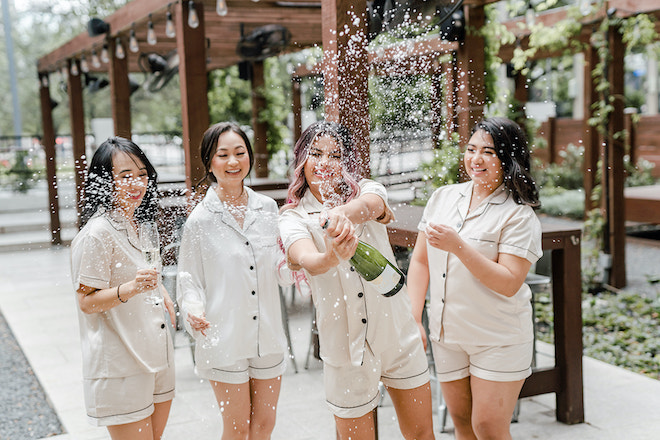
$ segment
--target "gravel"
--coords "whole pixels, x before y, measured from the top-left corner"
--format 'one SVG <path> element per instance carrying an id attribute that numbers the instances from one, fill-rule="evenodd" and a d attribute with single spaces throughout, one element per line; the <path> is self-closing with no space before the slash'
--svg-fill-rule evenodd
<path id="1" fill-rule="evenodd" d="M 63 429 L 40 384 L 27 360 L 22 352 L 3 315 L 0 312 L 0 391 L 0 439 L 12 440 L 37 439 L 63 434 Z"/>

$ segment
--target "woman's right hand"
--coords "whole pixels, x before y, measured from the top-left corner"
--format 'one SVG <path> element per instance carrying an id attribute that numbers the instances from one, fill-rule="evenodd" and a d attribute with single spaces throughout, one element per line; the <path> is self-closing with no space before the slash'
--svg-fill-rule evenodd
<path id="1" fill-rule="evenodd" d="M 156 269 L 138 269 L 134 280 L 130 282 L 132 291 L 135 292 L 135 295 L 146 292 L 154 290 L 158 287 L 159 274 Z"/>
<path id="2" fill-rule="evenodd" d="M 420 332 L 420 334 L 423 344 L 425 350 L 427 349 L 427 345 L 428 343 L 427 339 L 426 330 L 421 322 L 417 322 L 418 327 Z"/>
<path id="3" fill-rule="evenodd" d="M 188 313 L 187 320 L 193 330 L 198 331 L 203 335 L 206 336 L 205 330 L 211 326 L 209 322 L 205 318 L 205 314 L 198 316 Z"/>

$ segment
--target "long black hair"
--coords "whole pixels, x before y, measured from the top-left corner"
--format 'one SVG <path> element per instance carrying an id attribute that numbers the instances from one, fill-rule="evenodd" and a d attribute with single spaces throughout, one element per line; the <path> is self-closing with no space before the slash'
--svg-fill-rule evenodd
<path id="1" fill-rule="evenodd" d="M 214 182 L 218 181 L 210 170 L 213 157 L 217 150 L 219 137 L 226 132 L 231 131 L 239 135 L 243 140 L 248 151 L 248 155 L 250 164 L 249 175 L 255 162 L 253 150 L 249 139 L 245 132 L 236 124 L 232 122 L 221 122 L 213 125 L 206 130 L 200 145 L 200 155 L 205 168 L 206 173 L 204 179 L 208 179 Z"/>
<path id="2" fill-rule="evenodd" d="M 101 206 L 109 212 L 113 209 L 113 195 L 115 191 L 113 171 L 113 157 L 119 152 L 123 152 L 143 163 L 148 173 L 148 182 L 146 192 L 141 204 L 136 210 L 134 216 L 138 222 L 151 221 L 155 220 L 158 209 L 157 180 L 157 172 L 145 154 L 136 144 L 129 140 L 121 137 L 112 137 L 103 142 L 96 151 L 93 156 L 86 176 L 82 201 L 81 227 L 85 225 Z"/>
<path id="3" fill-rule="evenodd" d="M 517 204 L 524 204 L 534 207 L 540 207 L 539 193 L 530 171 L 530 154 L 525 133 L 518 124 L 506 118 L 498 117 L 485 119 L 477 123 L 472 132 L 483 130 L 492 137 L 497 156 L 501 162 L 505 187 L 509 190 Z"/>

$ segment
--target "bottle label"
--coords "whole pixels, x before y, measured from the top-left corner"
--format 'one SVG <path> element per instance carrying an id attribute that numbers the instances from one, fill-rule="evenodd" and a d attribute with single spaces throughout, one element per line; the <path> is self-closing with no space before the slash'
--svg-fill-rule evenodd
<path id="1" fill-rule="evenodd" d="M 378 277 L 377 277 L 370 282 L 376 289 L 380 294 L 386 294 L 390 292 L 398 284 L 401 277 L 399 273 L 395 269 L 389 265 L 387 265 Z"/>

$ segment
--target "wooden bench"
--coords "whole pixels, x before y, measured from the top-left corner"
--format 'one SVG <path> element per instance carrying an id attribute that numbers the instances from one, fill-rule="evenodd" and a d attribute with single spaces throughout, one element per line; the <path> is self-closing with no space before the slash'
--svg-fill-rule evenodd
<path id="1" fill-rule="evenodd" d="M 554 367 L 534 368 L 532 374 L 525 382 L 520 397 L 526 397 L 555 392 L 556 396 L 556 419 L 567 424 L 584 423 L 582 357 L 583 353 L 581 303 L 581 267 L 580 252 L 581 230 L 552 225 L 543 225 L 542 236 L 542 249 L 551 251 L 552 267 L 552 291 L 554 318 L 555 363 Z M 391 245 L 403 247 L 413 247 L 417 236 L 417 226 L 423 212 L 423 207 L 406 204 L 397 204 L 392 207 L 395 213 L 396 221 L 387 226 Z"/>

